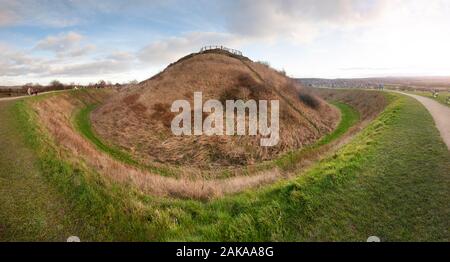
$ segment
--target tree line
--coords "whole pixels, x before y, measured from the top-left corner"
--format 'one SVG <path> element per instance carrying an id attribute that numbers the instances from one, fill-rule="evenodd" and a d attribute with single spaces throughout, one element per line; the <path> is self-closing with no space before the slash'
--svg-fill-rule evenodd
<path id="1" fill-rule="evenodd" d="M 124 86 L 137 85 L 139 81 L 135 80 L 122 84 L 118 83 L 114 84 L 108 81 L 101 80 L 95 83 L 91 83 L 84 85 L 73 83 L 65 84 L 57 80 L 53 80 L 47 85 L 42 85 L 38 83 L 27 83 L 19 87 L 0 87 L 0 96 L 18 96 L 27 94 L 31 90 L 38 93 L 52 91 L 74 89 L 91 88 L 95 89 L 104 88 L 119 88 Z"/>

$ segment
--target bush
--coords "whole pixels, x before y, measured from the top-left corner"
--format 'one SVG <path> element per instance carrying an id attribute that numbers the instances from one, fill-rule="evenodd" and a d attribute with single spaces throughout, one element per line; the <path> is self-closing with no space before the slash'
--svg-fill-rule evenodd
<path id="1" fill-rule="evenodd" d="M 266 61 L 258 61 L 256 62 L 269 68 L 270 68 L 270 63 Z"/>
<path id="2" fill-rule="evenodd" d="M 320 102 L 314 95 L 304 92 L 300 92 L 298 96 L 300 100 L 301 101 L 306 105 L 314 109 L 318 108 L 320 106 Z"/>
<path id="3" fill-rule="evenodd" d="M 64 85 L 60 82 L 57 80 L 53 80 L 50 84 L 50 90 L 62 90 L 64 89 Z"/>

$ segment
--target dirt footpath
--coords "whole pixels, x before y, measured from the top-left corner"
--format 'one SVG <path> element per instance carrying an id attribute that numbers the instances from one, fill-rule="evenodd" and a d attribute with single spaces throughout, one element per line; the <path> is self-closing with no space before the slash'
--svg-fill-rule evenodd
<path id="1" fill-rule="evenodd" d="M 6 101 L 20 99 L 25 97 L 27 96 L 18 96 L 14 97 L 6 97 L 0 98 L 0 101 Z"/>
<path id="2" fill-rule="evenodd" d="M 441 136 L 446 144 L 450 151 L 450 107 L 441 104 L 433 99 L 417 95 L 410 94 L 404 93 L 400 93 L 414 98 L 424 105 L 428 111 L 429 111 L 433 118 L 436 126 L 440 132 Z"/>

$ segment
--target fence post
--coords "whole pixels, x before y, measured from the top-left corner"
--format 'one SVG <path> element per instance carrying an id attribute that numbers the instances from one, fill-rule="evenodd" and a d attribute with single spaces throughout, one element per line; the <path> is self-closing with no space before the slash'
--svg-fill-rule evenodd
<path id="1" fill-rule="evenodd" d="M 242 52 L 238 50 L 230 48 L 228 48 L 222 45 L 212 45 L 208 46 L 205 46 L 200 49 L 200 52 L 203 52 L 208 50 L 212 50 L 216 49 L 223 50 L 232 54 L 242 56 Z"/>

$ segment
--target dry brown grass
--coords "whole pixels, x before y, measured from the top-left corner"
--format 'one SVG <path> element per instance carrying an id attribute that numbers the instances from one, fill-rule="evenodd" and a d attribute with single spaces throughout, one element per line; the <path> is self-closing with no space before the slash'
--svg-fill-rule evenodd
<path id="1" fill-rule="evenodd" d="M 79 108 L 83 106 L 83 101 L 67 94 L 62 94 L 38 101 L 33 106 L 37 113 L 38 119 L 42 125 L 51 135 L 58 147 L 59 155 L 71 160 L 74 164 L 81 165 L 87 165 L 106 177 L 110 178 L 117 182 L 130 184 L 146 193 L 161 196 L 169 196 L 185 198 L 207 199 L 224 195 L 224 194 L 238 192 L 245 188 L 257 186 L 275 181 L 281 176 L 279 172 L 275 170 L 264 172 L 253 176 L 245 177 L 237 177 L 221 180 L 208 180 L 202 179 L 194 180 L 187 178 L 182 178 L 178 179 L 174 178 L 164 177 L 144 171 L 138 169 L 119 162 L 94 148 L 95 147 L 74 130 L 70 120 L 73 113 Z M 87 96 L 81 99 L 89 99 Z"/>
<path id="2" fill-rule="evenodd" d="M 123 102 L 127 105 L 131 105 L 135 103 L 139 99 L 140 95 L 141 94 L 131 94 L 133 95 L 129 95 L 123 98 Z"/>
<path id="3" fill-rule="evenodd" d="M 253 188 L 268 184 L 283 178 L 288 178 L 298 174 L 300 170 L 305 169 L 318 160 L 333 153 L 338 148 L 346 142 L 365 125 L 366 121 L 353 128 L 342 138 L 302 157 L 291 171 L 281 171 L 277 168 L 261 171 L 245 176 L 238 176 L 222 179 L 206 179 L 202 177 L 196 177 L 191 174 L 177 178 L 165 177 L 121 163 L 104 153 L 97 150 L 94 145 L 87 141 L 76 131 L 72 125 L 71 119 L 75 111 L 83 107 L 85 103 L 91 103 L 105 100 L 109 94 L 104 92 L 98 92 L 93 95 L 86 94 L 81 92 L 76 95 L 69 93 L 63 93 L 37 101 L 32 105 L 36 112 L 41 125 L 51 136 L 57 146 L 60 156 L 70 161 L 74 164 L 84 166 L 97 172 L 103 176 L 116 182 L 129 184 L 144 193 L 160 196 L 167 196 L 181 198 L 192 198 L 205 200 L 243 191 L 249 188 Z M 223 141 L 218 140 L 216 144 L 221 145 Z"/>
<path id="4" fill-rule="evenodd" d="M 309 93 L 304 92 L 300 92 L 299 95 L 299 99 L 308 106 L 314 109 L 318 108 L 320 105 L 320 100 L 318 99 L 313 95 Z"/>
<path id="5" fill-rule="evenodd" d="M 209 52 L 202 54 L 188 56 L 171 65 L 158 75 L 144 82 L 134 90 L 126 90 L 116 97 L 112 98 L 92 115 L 94 130 L 110 143 L 132 151 L 137 158 L 146 163 L 160 162 L 195 167 L 199 170 L 238 167 L 271 159 L 291 150 L 309 145 L 334 129 L 339 118 L 339 112 L 321 100 L 315 108 L 301 102 L 298 98 L 298 92 L 301 88 L 284 75 L 274 70 L 244 58 L 238 58 L 222 53 Z M 280 133 L 281 141 L 276 147 L 264 148 L 259 146 L 260 136 L 235 136 L 222 138 L 201 136 L 197 137 L 181 137 L 173 136 L 169 129 L 171 119 L 170 106 L 176 99 L 188 99 L 193 105 L 192 95 L 196 91 L 203 91 L 203 101 L 210 99 L 224 100 L 279 99 L 281 112 Z"/>
<path id="6" fill-rule="evenodd" d="M 170 128 L 171 126 L 171 122 L 175 115 L 174 113 L 173 113 L 169 110 L 170 106 L 169 104 L 157 103 L 153 105 L 153 111 L 152 116 L 151 114 L 152 119 L 156 119 L 156 120 L 161 122 L 165 127 Z"/>
<path id="7" fill-rule="evenodd" d="M 132 105 L 131 104 L 130 108 L 133 113 L 138 114 L 143 114 L 147 111 L 147 107 L 141 103 L 136 103 Z"/>

